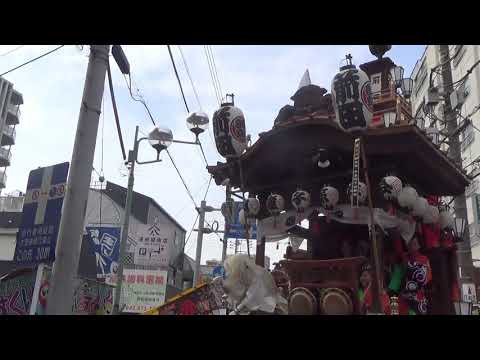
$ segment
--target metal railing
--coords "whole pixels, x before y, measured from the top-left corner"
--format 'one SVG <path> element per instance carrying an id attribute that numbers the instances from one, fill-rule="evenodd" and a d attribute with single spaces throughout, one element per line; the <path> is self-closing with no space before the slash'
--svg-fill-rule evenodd
<path id="1" fill-rule="evenodd" d="M 0 157 L 8 161 L 12 160 L 11 159 L 11 153 L 9 149 L 6 149 L 2 147 L 0 147 Z"/>
<path id="2" fill-rule="evenodd" d="M 15 140 L 16 132 L 14 127 L 9 125 L 5 125 L 3 130 L 4 134 L 5 134 L 11 137 Z"/>
<path id="3" fill-rule="evenodd" d="M 3 212 L 22 212 L 25 197 L 23 196 L 0 196 L 0 211 Z"/>

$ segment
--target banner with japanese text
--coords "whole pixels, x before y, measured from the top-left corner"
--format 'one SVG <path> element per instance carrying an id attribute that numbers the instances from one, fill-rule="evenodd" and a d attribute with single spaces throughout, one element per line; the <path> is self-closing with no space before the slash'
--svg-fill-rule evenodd
<path id="1" fill-rule="evenodd" d="M 32 296 L 34 288 L 36 275 L 36 271 L 32 270 L 26 270 L 26 271 L 16 276 L 8 277 L 4 279 L 0 280 L 0 315 L 28 315 L 30 310 Z"/>
<path id="2" fill-rule="evenodd" d="M 87 225 L 86 230 L 88 239 L 92 243 L 96 262 L 97 272 L 97 279 L 104 279 L 111 275 L 116 274 L 118 267 L 120 243 L 120 237 L 121 231 L 120 227 L 88 227 Z"/>
<path id="3" fill-rule="evenodd" d="M 162 230 L 157 224 L 153 225 L 141 225 L 137 226 L 137 231 L 135 239 L 136 240 L 136 244 L 134 256 L 134 261 L 135 265 L 154 267 L 168 267 L 170 258 L 170 245 L 173 240 L 170 234 Z"/>
<path id="4" fill-rule="evenodd" d="M 121 312 L 134 313 L 142 313 L 150 309 L 158 306 L 164 303 L 165 299 L 168 273 L 167 271 L 159 270 L 125 269 L 123 270 L 124 279 L 122 285 L 122 291 L 120 305 Z"/>

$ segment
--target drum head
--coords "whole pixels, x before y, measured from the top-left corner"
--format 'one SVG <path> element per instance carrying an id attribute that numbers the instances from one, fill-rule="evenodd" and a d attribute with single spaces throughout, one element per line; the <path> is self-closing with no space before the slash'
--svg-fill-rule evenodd
<path id="1" fill-rule="evenodd" d="M 349 315 L 353 313 L 353 306 L 352 301 L 350 297 L 344 290 L 336 288 L 329 288 L 321 291 L 319 305 L 321 313 L 325 315 Z"/>
<path id="2" fill-rule="evenodd" d="M 317 312 L 317 301 L 315 297 L 312 292 L 305 288 L 295 288 L 291 293 L 289 299 L 289 315 L 315 315 Z"/>

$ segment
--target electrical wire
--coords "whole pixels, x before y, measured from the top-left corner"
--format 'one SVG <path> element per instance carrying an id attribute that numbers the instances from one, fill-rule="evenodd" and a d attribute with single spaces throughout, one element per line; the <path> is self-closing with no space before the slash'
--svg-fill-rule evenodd
<path id="1" fill-rule="evenodd" d="M 114 112 L 115 121 L 116 121 L 117 132 L 121 149 L 122 153 L 123 160 L 126 160 L 126 153 L 124 144 L 123 139 L 118 112 L 116 104 L 114 92 L 113 83 L 109 59 L 107 62 L 107 74 L 108 80 L 111 99 L 112 104 Z M 103 162 L 103 142 L 102 144 L 102 164 Z"/>
<path id="2" fill-rule="evenodd" d="M 2 54 L 0 54 L 0 57 L 2 57 L 12 53 L 16 51 L 25 46 L 26 45 L 21 45 L 17 47 L 16 48 L 6 52 Z"/>
<path id="3" fill-rule="evenodd" d="M 60 49 L 66 45 L 62 45 L 58 47 L 43 54 L 17 66 L 1 74 L 0 73 L 0 77 L 12 72 L 35 61 L 40 59 Z"/>
<path id="4" fill-rule="evenodd" d="M 181 93 L 187 112 L 188 113 L 190 112 L 185 96 L 181 82 L 177 70 L 173 56 L 171 50 L 170 45 L 167 45 L 168 50 L 172 64 L 177 80 Z"/>
<path id="5" fill-rule="evenodd" d="M 128 74 L 128 82 L 126 75 L 124 75 L 125 81 L 129 90 L 130 95 L 133 100 L 139 102 L 143 105 L 147 112 L 154 126 L 156 126 L 156 124 L 151 113 L 149 108 L 145 101 L 137 89 L 137 94 L 138 98 L 137 98 L 133 95 L 131 86 L 132 84 L 131 74 Z"/>
<path id="6" fill-rule="evenodd" d="M 210 53 L 210 57 L 212 61 L 214 72 L 214 73 L 219 91 L 220 96 L 220 100 L 222 100 L 223 91 L 222 90 L 220 81 L 218 75 L 217 69 L 213 52 L 212 48 L 209 44 L 207 47 L 208 47 Z"/>
<path id="7" fill-rule="evenodd" d="M 209 56 L 209 55 L 206 44 L 205 46 L 204 44 L 204 50 L 207 61 L 212 82 L 214 89 L 215 95 L 220 106 L 221 104 L 221 93 L 220 93 L 216 83 L 214 74 L 213 73 L 213 65 L 211 64 L 211 60 Z"/>
<path id="8" fill-rule="evenodd" d="M 203 108 L 200 101 L 196 88 L 193 81 L 190 73 L 189 68 L 185 59 L 182 49 L 180 45 L 177 45 L 178 50 L 179 49 L 183 63 L 193 91 L 199 107 L 202 112 L 203 110 Z"/>

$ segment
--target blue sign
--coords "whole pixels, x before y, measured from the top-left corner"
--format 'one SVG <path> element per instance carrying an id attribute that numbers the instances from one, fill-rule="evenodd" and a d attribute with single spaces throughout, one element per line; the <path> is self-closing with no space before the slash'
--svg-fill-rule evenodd
<path id="1" fill-rule="evenodd" d="M 219 276 L 223 278 L 225 274 L 224 266 L 220 265 L 218 266 L 217 266 L 213 269 L 212 274 L 213 278 L 218 277 L 220 277 Z"/>
<path id="2" fill-rule="evenodd" d="M 92 243 L 96 260 L 97 274 L 97 278 L 105 278 L 107 275 L 116 274 L 118 266 L 120 243 L 120 235 L 121 231 L 120 227 L 86 227 L 87 236 Z"/>
<path id="3" fill-rule="evenodd" d="M 21 224 L 18 231 L 14 259 L 15 263 L 26 265 L 36 265 L 42 263 L 50 263 L 54 261 L 55 257 L 55 251 L 62 209 L 63 201 L 65 195 L 69 163 L 65 162 L 53 166 L 32 170 L 29 175 L 26 193 L 23 208 Z"/>
<path id="4" fill-rule="evenodd" d="M 246 239 L 245 226 L 240 223 L 239 217 L 239 213 L 243 206 L 243 202 L 234 202 L 233 211 L 234 209 L 234 222 L 229 225 L 227 235 L 230 238 L 242 239 Z M 256 239 L 256 232 L 257 228 L 256 224 L 250 226 L 248 239 Z"/>

